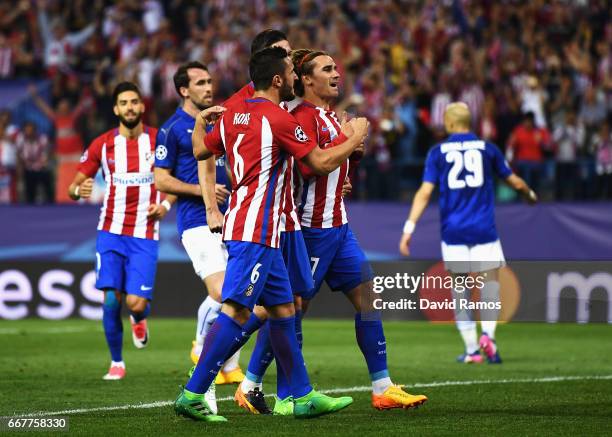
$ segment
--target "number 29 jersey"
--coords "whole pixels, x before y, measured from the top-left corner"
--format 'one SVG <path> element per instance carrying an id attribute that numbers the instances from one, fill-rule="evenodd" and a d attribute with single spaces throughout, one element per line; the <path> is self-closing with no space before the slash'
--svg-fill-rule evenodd
<path id="1" fill-rule="evenodd" d="M 442 241 L 452 245 L 474 245 L 488 243 L 498 239 L 494 216 L 495 192 L 494 173 L 504 180 L 513 173 L 496 145 L 481 140 L 472 133 L 451 134 L 444 142 L 435 146 L 429 151 L 426 161 L 423 181 L 439 185 L 440 193 L 439 201 Z"/>

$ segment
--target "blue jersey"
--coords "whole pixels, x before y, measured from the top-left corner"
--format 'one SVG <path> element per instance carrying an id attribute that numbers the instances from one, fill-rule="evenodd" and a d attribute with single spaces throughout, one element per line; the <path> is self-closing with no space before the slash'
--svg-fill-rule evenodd
<path id="1" fill-rule="evenodd" d="M 511 175 L 512 171 L 497 146 L 479 139 L 471 132 L 452 135 L 429 151 L 426 161 L 423 180 L 440 186 L 440 196 L 439 200 L 442 240 L 448 244 L 472 245 L 488 243 L 498 239 L 494 217 L 495 191 L 493 173 L 504 179 Z"/>
<path id="2" fill-rule="evenodd" d="M 195 184 L 199 183 L 198 179 L 197 162 L 193 155 L 191 136 L 195 125 L 195 119 L 179 107 L 176 112 L 162 125 L 158 132 L 156 141 L 155 166 L 170 169 L 173 176 L 186 183 Z M 198 196 L 179 196 L 177 202 L 177 227 L 180 236 L 187 229 L 206 225 L 206 212 L 202 197 Z M 225 157 L 216 160 L 216 183 L 229 186 L 229 179 L 225 167 Z M 227 208 L 227 202 L 219 208 L 223 214 Z"/>

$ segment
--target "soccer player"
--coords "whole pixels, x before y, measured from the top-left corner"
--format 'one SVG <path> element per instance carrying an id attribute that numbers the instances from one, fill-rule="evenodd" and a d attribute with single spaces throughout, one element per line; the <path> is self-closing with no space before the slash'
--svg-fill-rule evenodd
<path id="1" fill-rule="evenodd" d="M 331 398 L 312 390 L 295 331 L 295 312 L 289 280 L 279 247 L 279 223 L 285 195 L 286 153 L 304 161 L 319 174 L 329 173 L 339 166 L 364 139 L 368 125 L 365 119 L 354 119 L 352 140 L 328 150 L 322 150 L 304 134 L 303 130 L 291 115 L 279 107 L 280 101 L 293 98 L 294 73 L 292 64 L 284 49 L 276 47 L 262 50 L 252 56 L 248 67 L 256 91 L 252 98 L 223 107 L 213 107 L 201 112 L 200 117 L 208 122 L 221 115 L 212 131 L 204 136 L 204 142 L 194 144 L 194 157 L 206 161 L 205 180 L 214 178 L 212 156 L 226 153 L 232 173 L 232 193 L 229 208 L 223 221 L 223 234 L 229 253 L 227 272 L 222 291 L 223 301 L 222 311 L 206 337 L 202 355 L 191 378 L 175 402 L 175 412 L 196 420 L 225 421 L 223 417 L 212 414 L 203 395 L 226 358 L 232 351 L 233 343 L 239 342 L 255 303 L 260 302 L 269 313 L 270 336 L 275 354 L 288 378 L 295 403 L 294 416 L 306 418 L 336 412 L 352 403 L 351 397 Z M 213 193 L 207 189 L 204 193 L 209 218 L 221 219 Z"/>
<path id="2" fill-rule="evenodd" d="M 471 115 L 468 106 L 461 101 L 447 105 L 444 115 L 444 125 L 449 137 L 429 151 L 426 161 L 422 185 L 415 195 L 409 216 L 405 224 L 399 246 L 400 252 L 405 256 L 409 256 L 409 245 L 417 223 L 427 205 L 436 184 L 440 186 L 441 249 L 446 268 L 454 277 L 465 276 L 471 272 L 481 274 L 486 281 L 480 291 L 481 301 L 489 303 L 491 308 L 500 303 L 500 288 L 498 280 L 498 269 L 506 264 L 496 229 L 494 217 L 494 173 L 532 204 L 537 201 L 537 196 L 523 180 L 514 174 L 496 146 L 480 139 L 470 131 Z M 478 343 L 476 324 L 470 311 L 458 309 L 455 313 L 456 324 L 465 345 L 465 352 L 456 359 L 462 363 L 481 363 L 483 359 L 478 348 L 483 350 L 489 363 L 502 363 L 495 341 L 495 333 L 499 309 L 481 311 L 482 334 Z M 461 293 L 453 289 L 453 295 L 456 302 L 460 299 L 469 299 L 469 292 Z"/>
<path id="3" fill-rule="evenodd" d="M 206 212 L 198 177 L 198 161 L 194 158 L 191 138 L 195 124 L 195 118 L 199 112 L 211 106 L 213 99 L 212 78 L 206 66 L 195 61 L 180 65 L 173 78 L 176 90 L 182 100 L 182 105 L 161 127 L 157 135 L 155 179 L 157 188 L 163 192 L 177 195 L 177 227 L 181 240 L 197 274 L 203 281 L 208 293 L 198 310 L 196 334 L 191 353 L 192 362 L 197 363 L 208 330 L 218 316 L 221 306 L 221 292 L 227 261 L 227 251 L 220 235 L 212 233 L 207 226 Z M 225 166 L 225 158 L 221 157 L 216 162 L 215 196 L 223 213 L 227 209 L 227 203 L 229 180 Z M 217 378 L 217 384 L 240 382 L 245 378 L 238 364 L 239 351 L 225 363 Z"/>
<path id="4" fill-rule="evenodd" d="M 310 301 L 318 292 L 324 280 L 334 291 L 342 291 L 355 309 L 355 331 L 358 344 L 366 361 L 372 385 L 372 404 L 375 409 L 410 408 L 415 407 L 427 401 L 425 396 L 408 394 L 399 386 L 392 383 L 387 366 L 386 343 L 380 314 L 366 303 L 372 295 L 371 289 L 373 273 L 365 256 L 349 226 L 342 195 L 342 184 L 347 176 L 351 164 L 348 158 L 335 170 L 327 175 L 318 175 L 302 163 L 298 163 L 303 180 L 302 192 L 298 210 L 302 231 L 312 266 L 314 288 L 302 296 L 302 311 L 306 311 Z M 320 149 L 330 150 L 341 135 L 341 124 L 330 105 L 338 98 L 340 76 L 333 58 L 324 52 L 302 49 L 291 52 L 298 79 L 295 83 L 295 93 L 304 99 L 292 112 L 308 137 L 315 138 Z M 358 160 L 364 151 L 362 146 L 351 155 L 351 160 Z"/>
<path id="5" fill-rule="evenodd" d="M 149 313 L 153 292 L 158 252 L 159 222 L 171 207 L 174 198 L 166 199 L 160 203 L 160 196 L 155 187 L 153 173 L 155 136 L 158 130 L 143 125 L 141 118 L 145 109 L 140 91 L 136 85 L 130 82 L 121 82 L 113 90 L 114 113 L 119 119 L 119 126 L 97 137 L 82 155 L 79 169 L 67 192 L 73 200 L 90 197 L 93 186 L 93 178 L 101 166 L 107 186 L 99 221 L 96 245 L 96 288 L 106 292 L 103 307 L 103 325 L 112 360 L 108 373 L 104 376 L 104 380 L 118 380 L 125 377 L 126 371 L 122 356 L 123 328 L 121 318 L 121 306 L 124 299 L 130 313 L 133 343 L 138 349 L 148 345 L 149 335 L 146 319 Z"/>
<path id="6" fill-rule="evenodd" d="M 280 246 L 289 277 L 296 307 L 295 328 L 300 348 L 302 344 L 301 307 L 300 293 L 310 290 L 313 286 L 311 271 L 305 244 L 302 236 L 293 198 L 294 161 L 292 156 L 288 156 L 287 168 L 285 178 L 286 189 L 285 204 L 280 221 Z M 261 320 L 251 326 L 262 325 L 257 337 L 257 341 L 250 359 L 246 376 L 235 392 L 235 401 L 242 407 L 255 414 L 267 414 L 271 412 L 263 396 L 262 382 L 264 374 L 273 358 L 269 327 L 265 320 L 267 316 L 265 312 L 257 311 Z M 253 40 L 251 47 L 251 55 L 268 47 L 280 47 L 290 52 L 291 48 L 286 36 L 283 32 L 273 29 L 266 29 L 258 34 Z M 288 382 L 277 360 L 277 391 L 279 395 L 274 407 L 274 414 L 293 415 L 293 403 L 289 395 L 290 388 Z M 252 97 L 255 91 L 252 81 L 227 100 L 223 105 L 228 106 Z M 299 103 L 299 99 L 295 98 L 288 102 L 280 102 L 285 109 L 293 108 Z M 202 139 L 197 137 L 194 131 L 194 143 L 201 143 Z M 216 226 L 221 229 L 221 222 Z"/>

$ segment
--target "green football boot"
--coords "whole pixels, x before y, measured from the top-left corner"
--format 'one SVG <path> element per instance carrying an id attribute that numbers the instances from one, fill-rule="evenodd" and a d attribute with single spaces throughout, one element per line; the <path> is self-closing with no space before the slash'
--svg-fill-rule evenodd
<path id="1" fill-rule="evenodd" d="M 275 404 L 273 410 L 273 415 L 279 415 L 286 416 L 293 415 L 294 411 L 294 402 L 292 397 L 290 396 L 283 400 L 282 400 L 275 396 Z"/>
<path id="2" fill-rule="evenodd" d="M 300 398 L 295 399 L 294 410 L 294 416 L 297 418 L 312 418 L 327 414 L 330 414 L 341 410 L 353 403 L 352 397 L 343 397 L 333 398 L 312 390 L 310 393 Z"/>
<path id="3" fill-rule="evenodd" d="M 196 394 L 188 391 L 188 390 L 181 388 L 181 391 L 174 404 L 174 409 L 177 415 L 187 417 L 193 420 L 212 422 L 225 422 L 228 420 L 225 417 L 214 414 L 205 399 L 203 394 Z"/>

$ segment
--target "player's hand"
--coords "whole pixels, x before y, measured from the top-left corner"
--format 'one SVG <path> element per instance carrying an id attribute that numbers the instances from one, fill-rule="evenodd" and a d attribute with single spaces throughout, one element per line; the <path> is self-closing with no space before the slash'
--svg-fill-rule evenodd
<path id="1" fill-rule="evenodd" d="M 411 241 L 411 237 L 412 235 L 413 234 L 403 233 L 399 243 L 399 250 L 402 255 L 406 257 L 410 255 L 410 251 L 409 246 Z"/>
<path id="2" fill-rule="evenodd" d="M 207 108 L 199 113 L 199 117 L 203 120 L 208 124 L 214 123 L 222 114 L 227 109 L 221 106 L 218 105 Z"/>
<path id="3" fill-rule="evenodd" d="M 351 124 L 354 131 L 354 135 L 357 135 L 360 140 L 359 143 L 364 143 L 365 139 L 368 136 L 369 122 L 366 117 L 359 117 L 353 119 L 348 122 Z"/>
<path id="4" fill-rule="evenodd" d="M 346 137 L 350 137 L 355 134 L 354 133 L 353 126 L 349 123 L 348 118 L 348 116 L 346 112 L 342 112 L 341 123 L 341 131 Z"/>
<path id="5" fill-rule="evenodd" d="M 220 205 L 224 204 L 231 193 L 230 192 L 223 184 L 216 184 L 215 187 L 215 194 L 217 202 Z"/>
<path id="6" fill-rule="evenodd" d="M 150 204 L 147 210 L 147 218 L 152 218 L 156 220 L 161 220 L 166 215 L 168 211 L 167 210 L 163 205 L 159 204 Z"/>
<path id="7" fill-rule="evenodd" d="M 93 190 L 94 180 L 93 178 L 89 178 L 80 184 L 79 188 L 79 192 L 78 194 L 80 198 L 85 199 L 89 198 L 91 195 Z"/>
<path id="8" fill-rule="evenodd" d="M 536 193 L 532 190 L 530 189 L 528 193 L 526 193 L 525 198 L 527 202 L 529 205 L 533 205 L 537 203 L 538 201 L 538 197 Z"/>
<path id="9" fill-rule="evenodd" d="M 215 233 L 219 233 L 222 231 L 223 221 L 223 215 L 218 208 L 212 209 L 207 208 L 206 215 L 207 223 L 211 232 Z"/>
<path id="10" fill-rule="evenodd" d="M 354 159 L 361 159 L 363 156 L 365 152 L 365 145 L 363 142 L 356 148 L 355 148 L 351 156 Z"/>
<path id="11" fill-rule="evenodd" d="M 349 178 L 347 177 L 346 177 L 342 187 L 342 194 L 341 192 L 342 197 L 344 197 L 352 192 L 352 185 Z"/>

